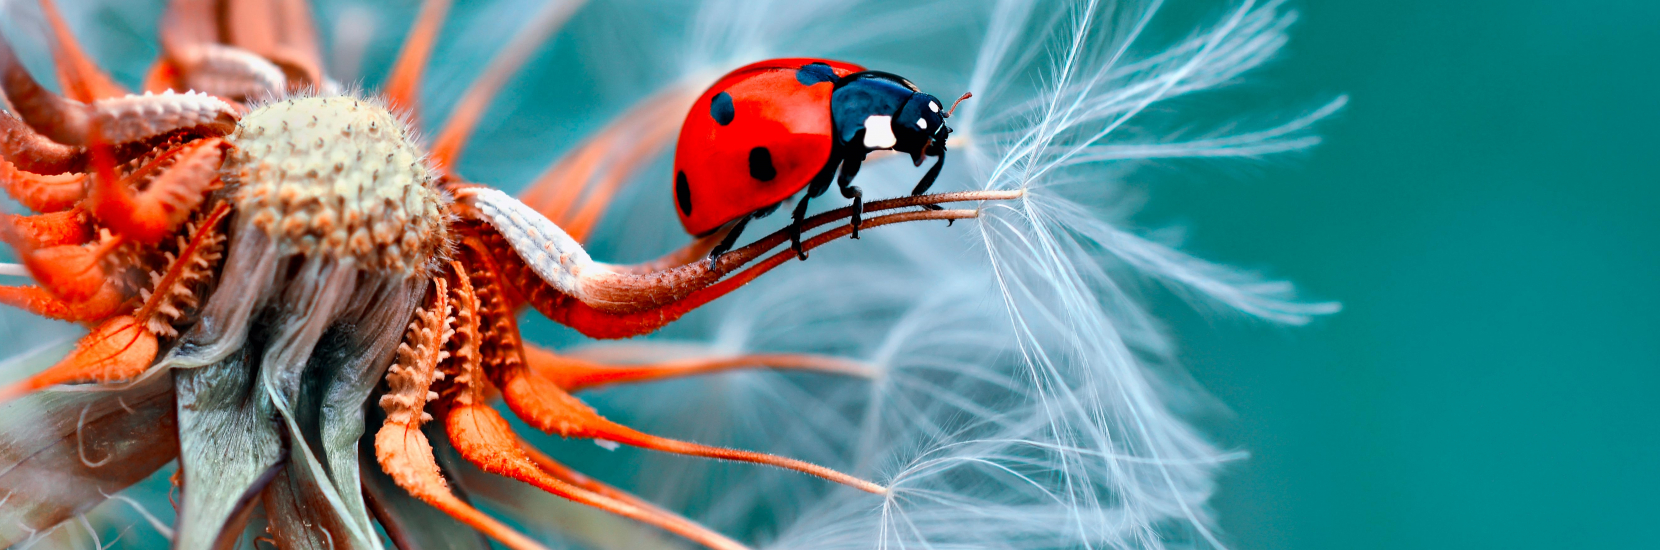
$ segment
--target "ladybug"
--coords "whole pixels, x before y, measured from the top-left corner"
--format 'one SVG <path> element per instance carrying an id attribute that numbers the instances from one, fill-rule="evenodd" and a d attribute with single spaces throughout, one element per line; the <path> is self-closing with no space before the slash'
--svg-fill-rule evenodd
<path id="1" fill-rule="evenodd" d="M 858 238 L 863 193 L 851 183 L 869 152 L 888 149 L 909 154 L 917 167 L 930 155 L 939 159 L 913 189 L 912 195 L 924 193 L 936 179 L 943 165 L 950 128 L 943 123 L 949 115 L 935 96 L 924 93 L 903 77 L 829 59 L 793 58 L 762 61 L 731 71 L 702 94 L 689 110 L 679 135 L 674 164 L 674 193 L 678 216 L 687 233 L 703 237 L 730 226 L 726 237 L 709 254 L 714 260 L 732 247 L 748 221 L 771 214 L 784 201 L 805 189 L 805 196 L 795 205 L 791 227 L 793 248 L 801 259 L 807 259 L 800 239 L 808 200 L 826 192 L 833 177 L 843 197 L 853 199 L 852 238 Z"/>

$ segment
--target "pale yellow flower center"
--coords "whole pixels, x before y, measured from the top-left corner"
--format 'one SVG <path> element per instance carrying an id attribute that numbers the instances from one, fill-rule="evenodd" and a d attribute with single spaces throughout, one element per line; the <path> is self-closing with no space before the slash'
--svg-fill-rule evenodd
<path id="1" fill-rule="evenodd" d="M 293 253 L 355 259 L 363 269 L 411 270 L 425 267 L 443 245 L 446 228 L 442 215 L 443 199 L 435 186 L 435 175 L 425 160 L 425 153 L 398 119 L 376 102 L 347 96 L 290 99 L 265 105 L 245 115 L 229 139 L 237 147 L 223 166 L 222 178 L 231 186 L 241 218 L 270 235 L 284 249 Z"/>

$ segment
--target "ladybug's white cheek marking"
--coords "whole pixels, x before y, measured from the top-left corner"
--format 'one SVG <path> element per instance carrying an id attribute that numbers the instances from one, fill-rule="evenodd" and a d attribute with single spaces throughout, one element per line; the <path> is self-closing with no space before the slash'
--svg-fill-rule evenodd
<path id="1" fill-rule="evenodd" d="M 928 129 L 928 125 L 925 118 L 918 118 L 917 123 L 918 127 L 924 130 Z"/>
<path id="2" fill-rule="evenodd" d="M 933 113 L 939 113 L 941 108 L 939 104 L 934 102 L 930 102 L 929 107 Z"/>
<path id="3" fill-rule="evenodd" d="M 874 115 L 867 118 L 864 124 L 865 130 L 864 145 L 870 149 L 887 149 L 892 147 L 898 142 L 891 128 L 891 116 L 879 115 Z"/>

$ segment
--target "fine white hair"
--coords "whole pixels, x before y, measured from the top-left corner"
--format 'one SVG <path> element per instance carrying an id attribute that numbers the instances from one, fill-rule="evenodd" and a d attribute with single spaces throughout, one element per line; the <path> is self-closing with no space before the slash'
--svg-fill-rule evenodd
<path id="1" fill-rule="evenodd" d="M 1214 405 L 1181 377 L 1171 339 L 1149 309 L 1147 295 L 1164 288 L 1208 310 L 1297 325 L 1338 306 L 1298 301 L 1289 285 L 1186 255 L 1160 233 L 1134 230 L 1126 220 L 1156 174 L 1143 168 L 1191 159 L 1251 159 L 1305 149 L 1319 142 L 1310 127 L 1343 107 L 1341 97 L 1253 126 L 1244 112 L 1219 120 L 1192 119 L 1184 108 L 1238 81 L 1281 51 L 1296 15 L 1279 0 L 1242 0 L 1199 20 L 1167 12 L 1163 1 L 875 0 L 623 0 L 585 5 L 492 108 L 463 167 L 471 178 L 512 190 L 560 153 L 612 115 L 682 79 L 712 77 L 746 62 L 771 57 L 828 57 L 905 75 L 939 98 L 974 93 L 945 123 L 954 129 L 946 167 L 934 190 L 1024 189 L 1023 199 L 985 206 L 980 219 L 880 228 L 815 251 L 644 340 L 597 346 L 534 316 L 523 319 L 527 339 L 573 352 L 644 358 L 752 351 L 822 353 L 854 358 L 880 368 L 877 380 L 766 372 L 746 372 L 599 391 L 583 396 L 613 419 L 652 433 L 810 460 L 892 486 L 882 497 L 773 469 L 531 437 L 561 460 L 751 544 L 771 548 L 972 548 L 1005 549 L 1222 547 L 1208 503 L 1220 465 L 1243 454 L 1222 450 L 1191 423 L 1190 413 Z M 596 260 L 620 262 L 651 258 L 686 241 L 673 215 L 666 158 L 621 192 L 588 245 Z M 441 118 L 511 25 L 542 2 L 507 0 L 478 7 L 459 5 L 439 44 L 422 98 L 428 122 Z M 573 524 L 561 514 L 591 514 L 526 488 L 498 505 L 537 536 L 558 537 Z M 857 178 L 868 199 L 906 194 L 924 171 L 892 157 L 873 157 Z M 603 534 L 570 538 L 590 546 L 640 549 L 651 528 L 609 521 Z M 17 343 L 68 330 L 0 311 L 0 336 Z M 364 75 L 372 78 L 402 35 L 390 32 L 363 45 Z M 149 482 L 126 493 L 155 507 L 166 491 Z M 405 29 L 410 6 L 373 29 Z M 751 224 L 752 236 L 781 226 L 786 215 Z M 97 510 L 136 523 L 141 519 L 106 504 Z M 831 192 L 814 202 L 821 209 L 842 205 Z"/>
<path id="2" fill-rule="evenodd" d="M 892 485 L 885 499 L 772 470 L 587 446 L 556 446 L 575 461 L 740 539 L 778 548 L 1152 548 L 1223 545 L 1208 504 L 1220 464 L 1244 454 L 1220 450 L 1183 415 L 1215 405 L 1185 382 L 1174 361 L 1171 341 L 1145 303 L 1150 281 L 1209 310 L 1296 325 L 1337 310 L 1336 304 L 1297 301 L 1290 285 L 1189 256 L 1161 234 L 1135 231 L 1125 223 L 1135 196 L 1147 188 L 1144 166 L 1188 159 L 1251 159 L 1315 146 L 1311 126 L 1344 106 L 1341 97 L 1266 124 L 1242 124 L 1247 114 L 1207 122 L 1182 115 L 1185 100 L 1223 88 L 1276 55 L 1296 15 L 1276 0 L 1225 6 L 1206 22 L 1163 14 L 1161 2 L 887 2 L 714 0 L 696 5 L 691 30 L 641 29 L 661 57 L 639 61 L 681 75 L 708 74 L 766 57 L 823 56 L 905 75 L 940 97 L 975 93 L 946 123 L 955 130 L 946 168 L 934 190 L 1025 189 L 1020 201 L 986 205 L 980 220 L 874 229 L 860 239 L 822 248 L 652 338 L 697 345 L 707 354 L 758 350 L 828 353 L 870 362 L 883 372 L 875 382 L 758 372 L 611 390 L 591 396 L 606 413 L 663 434 L 814 460 Z M 591 247 L 596 257 L 640 260 L 681 242 L 664 182 L 665 169 L 654 170 L 621 195 Z M 869 198 L 906 194 L 922 172 L 906 163 L 872 159 L 856 180 Z M 587 348 L 611 356 L 642 347 L 636 342 Z M 786 215 L 751 224 L 751 232 L 780 227 Z M 628 81 L 596 64 L 597 81 Z M 814 201 L 822 208 L 841 206 L 831 193 Z M 543 332 L 542 342 L 580 343 Z"/>

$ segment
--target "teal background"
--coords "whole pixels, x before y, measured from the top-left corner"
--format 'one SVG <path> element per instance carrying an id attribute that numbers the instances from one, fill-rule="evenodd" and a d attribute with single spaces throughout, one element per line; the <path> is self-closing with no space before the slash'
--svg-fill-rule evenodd
<path id="1" fill-rule="evenodd" d="M 1279 100 L 1242 103 L 1243 112 L 1312 105 L 1341 93 L 1351 96 L 1348 108 L 1318 128 L 1327 142 L 1307 154 L 1249 167 L 1198 168 L 1157 185 L 1139 222 L 1188 228 L 1188 250 L 1204 258 L 1255 268 L 1297 283 L 1310 298 L 1341 301 L 1344 312 L 1290 329 L 1201 311 L 1171 300 L 1157 310 L 1170 324 L 1189 372 L 1232 413 L 1205 422 L 1224 444 L 1252 455 L 1228 467 L 1215 500 L 1224 540 L 1239 549 L 1561 548 L 1652 548 L 1660 538 L 1660 363 L 1660 293 L 1654 284 L 1660 257 L 1660 142 L 1660 2 L 1420 1 L 1304 1 L 1290 4 L 1302 14 L 1284 56 L 1246 78 L 1253 93 Z M 481 180 L 508 179 L 490 168 L 550 156 L 543 142 L 520 141 L 471 151 L 466 169 Z M 157 1 L 132 6 L 134 30 L 101 37 L 131 57 L 148 59 Z M 471 80 L 478 64 L 451 68 L 435 99 Z M 377 82 L 395 46 L 373 47 L 367 77 Z M 592 128 L 537 127 L 545 142 L 561 143 Z M 141 63 L 113 64 L 126 82 L 136 81 Z M 580 108 L 583 93 L 539 99 Z M 385 27 L 405 28 L 411 1 Z M 523 135 L 526 129 L 507 125 L 484 132 Z"/>
<path id="2" fill-rule="evenodd" d="M 1193 376 L 1234 413 L 1216 423 L 1224 441 L 1253 455 L 1229 468 L 1216 501 L 1225 536 L 1236 548 L 1653 548 L 1660 537 L 1660 420 L 1656 270 L 1660 261 L 1660 191 L 1655 132 L 1660 126 L 1660 2 L 1294 2 L 1301 15 L 1286 55 L 1252 77 L 1252 83 L 1292 98 L 1350 94 L 1350 107 L 1319 130 L 1328 141 L 1302 158 L 1238 177 L 1199 179 L 1158 189 L 1145 218 L 1189 226 L 1189 250 L 1205 258 L 1256 268 L 1297 283 L 1307 296 L 1344 302 L 1345 311 L 1301 329 L 1219 321 L 1182 307 L 1164 307 Z"/>

